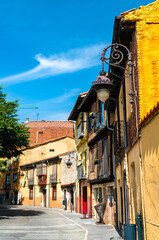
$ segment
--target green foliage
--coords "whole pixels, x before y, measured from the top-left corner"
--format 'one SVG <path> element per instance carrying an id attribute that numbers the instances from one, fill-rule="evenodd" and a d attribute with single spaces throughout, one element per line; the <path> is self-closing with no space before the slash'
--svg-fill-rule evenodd
<path id="1" fill-rule="evenodd" d="M 9 158 L 21 154 L 21 149 L 25 147 L 29 146 L 29 142 L 28 138 L 29 138 L 28 132 L 28 128 L 26 128 L 24 124 L 20 124 L 18 123 L 17 114 L 17 108 L 19 105 L 17 100 L 12 102 L 7 102 L 6 99 L 6 94 L 2 94 L 2 89 L 0 86 L 0 158 Z M 4 164 L 2 160 L 1 165 L 3 165 Z M 0 166 L 0 172 L 2 167 L 4 166 Z"/>

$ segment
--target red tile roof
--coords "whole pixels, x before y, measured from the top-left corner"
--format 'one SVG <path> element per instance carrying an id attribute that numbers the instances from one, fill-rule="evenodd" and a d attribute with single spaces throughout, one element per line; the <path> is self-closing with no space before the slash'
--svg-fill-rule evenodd
<path id="1" fill-rule="evenodd" d="M 156 106 L 153 106 L 155 107 L 151 110 L 149 111 L 151 112 L 147 113 L 147 115 L 140 121 L 139 126 L 141 129 L 143 127 L 151 121 L 153 117 L 159 113 L 159 101 Z"/>

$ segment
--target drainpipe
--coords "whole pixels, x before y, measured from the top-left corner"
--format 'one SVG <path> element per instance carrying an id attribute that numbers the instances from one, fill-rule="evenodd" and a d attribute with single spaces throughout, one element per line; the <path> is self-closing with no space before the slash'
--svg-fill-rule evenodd
<path id="1" fill-rule="evenodd" d="M 126 193 L 126 188 L 127 172 L 127 132 L 126 115 L 126 104 L 125 87 L 125 80 L 123 77 L 122 81 L 123 97 L 123 104 L 124 120 L 124 142 L 125 150 L 124 167 L 123 177 L 124 181 L 124 202 L 125 218 L 125 225 L 128 221 L 127 216 L 128 216 L 127 201 L 128 201 Z"/>
<path id="2" fill-rule="evenodd" d="M 33 179 L 34 183 L 34 186 L 33 184 L 34 190 L 34 202 L 33 200 L 34 207 L 35 205 L 35 188 L 36 186 L 35 181 L 36 177 L 34 176 L 35 174 L 35 165 L 33 163 L 34 171 L 34 175 L 33 173 L 34 181 Z"/>
<path id="3" fill-rule="evenodd" d="M 107 122 L 107 129 L 111 131 L 112 131 L 113 137 L 113 144 L 114 150 L 113 148 L 114 156 L 114 168 L 115 182 L 115 188 L 116 202 L 116 227 L 118 230 L 118 210 L 117 195 L 117 187 L 116 172 L 116 164 L 115 149 L 115 138 L 114 129 L 109 127 L 108 114 L 107 110 L 106 112 Z"/>
<path id="4" fill-rule="evenodd" d="M 48 174 L 49 172 L 48 176 L 49 180 L 48 187 L 48 207 L 50 207 L 50 164 L 48 163 L 49 164 L 48 169 L 49 167 Z"/>

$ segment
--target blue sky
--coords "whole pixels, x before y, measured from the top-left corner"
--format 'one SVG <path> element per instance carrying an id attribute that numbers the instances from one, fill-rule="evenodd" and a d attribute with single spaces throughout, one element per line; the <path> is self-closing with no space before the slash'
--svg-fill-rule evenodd
<path id="1" fill-rule="evenodd" d="M 13 100 L 18 99 L 21 106 L 24 107 L 30 105 L 38 106 L 38 109 L 24 109 L 18 110 L 19 121 L 23 123 L 28 116 L 31 122 L 37 120 L 38 113 L 38 120 L 54 121 L 57 120 L 66 120 L 73 107 L 79 93 L 87 91 L 98 75 L 101 68 L 100 56 L 102 49 L 111 43 L 115 16 L 119 16 L 123 12 L 153 2 L 149 0 L 120 0 L 109 1 L 103 0 L 63 0 L 59 1 L 51 0 L 0 0 L 0 83 L 3 87 L 3 92 L 7 93 L 7 100 Z"/>

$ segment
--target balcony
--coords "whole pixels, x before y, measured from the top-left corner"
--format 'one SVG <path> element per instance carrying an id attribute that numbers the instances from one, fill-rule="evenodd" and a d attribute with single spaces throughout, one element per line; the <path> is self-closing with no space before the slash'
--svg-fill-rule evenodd
<path id="1" fill-rule="evenodd" d="M 84 137 L 84 128 L 83 123 L 84 125 L 83 121 L 81 121 L 78 126 L 78 137 L 77 135 L 78 139 L 80 139 Z"/>
<path id="2" fill-rule="evenodd" d="M 51 175 L 50 176 L 50 183 L 57 183 L 57 174 L 53 174 Z"/>
<path id="3" fill-rule="evenodd" d="M 78 176 L 78 180 L 83 180 L 87 179 L 86 175 L 84 173 L 82 166 L 82 165 L 81 163 L 78 167 L 77 165 Z"/>
<path id="4" fill-rule="evenodd" d="M 33 186 L 34 184 L 34 178 L 29 178 L 28 181 L 28 186 Z"/>
<path id="5" fill-rule="evenodd" d="M 103 113 L 101 112 L 97 112 L 96 115 L 94 127 L 94 131 L 96 132 L 98 130 L 104 127 L 104 111 Z"/>
<path id="6" fill-rule="evenodd" d="M 45 175 L 43 176 L 39 176 L 38 179 L 38 185 L 46 185 L 47 183 L 47 176 Z"/>
<path id="7" fill-rule="evenodd" d="M 115 140 L 114 144 L 115 154 L 119 154 L 124 148 L 124 121 L 118 121 L 120 122 L 115 122 L 115 126 L 114 130 Z"/>

